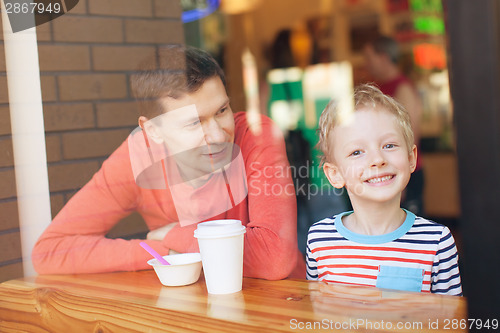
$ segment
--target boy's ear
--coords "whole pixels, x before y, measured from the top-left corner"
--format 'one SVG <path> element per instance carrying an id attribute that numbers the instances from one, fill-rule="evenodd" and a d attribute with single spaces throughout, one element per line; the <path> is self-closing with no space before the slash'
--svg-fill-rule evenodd
<path id="1" fill-rule="evenodd" d="M 155 143 L 159 144 L 163 142 L 163 139 L 154 125 L 148 118 L 144 116 L 140 116 L 138 120 L 139 125 L 143 131 L 145 131 L 148 137 L 152 139 Z"/>
<path id="2" fill-rule="evenodd" d="M 409 154 L 410 170 L 412 174 L 414 172 L 416 168 L 417 158 L 418 153 L 417 150 L 417 146 L 415 145 L 413 145 L 412 149 Z"/>
<path id="3" fill-rule="evenodd" d="M 327 178 L 332 186 L 339 189 L 345 186 L 345 181 L 342 176 L 337 166 L 331 163 L 328 162 L 323 164 L 323 170 Z"/>

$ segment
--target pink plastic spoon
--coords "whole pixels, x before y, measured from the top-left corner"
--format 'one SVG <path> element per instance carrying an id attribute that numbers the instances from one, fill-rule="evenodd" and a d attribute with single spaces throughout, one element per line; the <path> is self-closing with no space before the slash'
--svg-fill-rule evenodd
<path id="1" fill-rule="evenodd" d="M 165 259 L 152 248 L 147 244 L 145 242 L 141 242 L 140 245 L 154 257 L 162 264 L 165 265 L 171 265 Z"/>

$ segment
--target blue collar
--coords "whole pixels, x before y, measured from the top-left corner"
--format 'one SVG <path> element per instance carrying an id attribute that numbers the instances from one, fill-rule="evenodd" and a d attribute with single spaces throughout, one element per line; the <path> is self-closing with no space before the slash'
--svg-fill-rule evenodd
<path id="1" fill-rule="evenodd" d="M 377 244 L 388 243 L 400 238 L 406 234 L 410 230 L 414 223 L 416 216 L 412 212 L 402 209 L 406 212 L 406 216 L 405 220 L 401 226 L 395 230 L 389 233 L 381 235 L 369 235 L 359 234 L 351 231 L 344 226 L 342 221 L 342 217 L 349 215 L 353 213 L 353 211 L 344 212 L 339 214 L 335 216 L 335 226 L 338 232 L 344 237 L 349 240 L 357 243 L 368 244 Z"/>

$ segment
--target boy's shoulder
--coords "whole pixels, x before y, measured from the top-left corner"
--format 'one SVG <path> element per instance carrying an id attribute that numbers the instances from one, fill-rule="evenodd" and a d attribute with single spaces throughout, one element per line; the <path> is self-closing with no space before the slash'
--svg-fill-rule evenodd
<path id="1" fill-rule="evenodd" d="M 337 215 L 332 215 L 316 222 L 311 225 L 310 229 L 322 229 L 320 228 L 335 226 L 335 220 L 337 217 Z"/>
<path id="2" fill-rule="evenodd" d="M 426 218 L 419 216 L 415 216 L 415 221 L 414 219 L 413 227 L 422 228 L 427 228 L 437 230 L 442 230 L 447 229 L 449 228 L 442 224 Z"/>
<path id="3" fill-rule="evenodd" d="M 343 238 L 338 231 L 335 224 L 335 221 L 338 215 L 327 217 L 312 224 L 308 231 L 307 237 L 307 241 L 308 247 L 312 248 L 325 241 L 329 241 L 343 239 Z"/>
<path id="4" fill-rule="evenodd" d="M 340 213 L 342 214 L 333 215 L 322 219 L 312 224 L 309 229 L 309 236 L 312 236 L 314 234 L 319 235 L 323 233 L 327 233 L 331 235 L 332 232 L 336 233 L 338 232 L 336 226 L 336 219 L 342 216 L 345 213 Z"/>
<path id="5" fill-rule="evenodd" d="M 415 216 L 414 222 L 412 226 L 401 239 L 403 241 L 408 241 L 428 243 L 436 244 L 444 242 L 454 241 L 453 236 L 451 230 L 447 226 L 429 219 L 423 218 L 425 217 Z"/>

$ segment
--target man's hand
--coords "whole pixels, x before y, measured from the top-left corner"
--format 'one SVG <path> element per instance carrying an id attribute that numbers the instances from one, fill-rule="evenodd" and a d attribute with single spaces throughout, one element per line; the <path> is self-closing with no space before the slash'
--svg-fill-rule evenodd
<path id="1" fill-rule="evenodd" d="M 178 222 L 174 222 L 176 223 L 171 223 L 157 229 L 148 232 L 147 236 L 147 240 L 155 240 L 162 241 L 171 229 L 178 225 Z"/>

